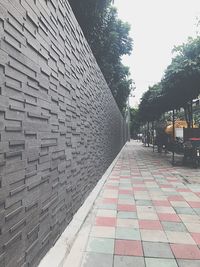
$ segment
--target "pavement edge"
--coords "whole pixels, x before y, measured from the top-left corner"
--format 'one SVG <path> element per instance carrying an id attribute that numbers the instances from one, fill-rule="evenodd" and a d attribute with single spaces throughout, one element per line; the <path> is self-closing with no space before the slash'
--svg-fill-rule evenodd
<path id="1" fill-rule="evenodd" d="M 77 235 L 81 228 L 85 220 L 93 206 L 94 202 L 99 194 L 103 186 L 120 156 L 127 143 L 122 147 L 122 148 L 116 157 L 106 171 L 97 184 L 86 199 L 83 204 L 79 209 L 74 216 L 72 220 L 55 244 L 47 253 L 44 257 L 40 262 L 38 266 L 39 267 L 62 267 L 67 257 L 68 256 L 77 236 Z"/>

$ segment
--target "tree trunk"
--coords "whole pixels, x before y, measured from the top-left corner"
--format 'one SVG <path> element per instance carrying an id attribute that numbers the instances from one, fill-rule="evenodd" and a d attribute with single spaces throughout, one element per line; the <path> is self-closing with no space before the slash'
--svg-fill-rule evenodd
<path id="1" fill-rule="evenodd" d="M 150 145 L 150 133 L 149 126 L 149 122 L 148 120 L 147 127 L 147 142 L 148 148 Z"/>

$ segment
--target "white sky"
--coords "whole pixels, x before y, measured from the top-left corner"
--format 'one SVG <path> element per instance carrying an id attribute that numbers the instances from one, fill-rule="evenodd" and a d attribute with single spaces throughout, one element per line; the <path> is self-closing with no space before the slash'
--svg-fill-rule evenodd
<path id="1" fill-rule="evenodd" d="M 123 63 L 130 67 L 131 76 L 135 82 L 136 88 L 134 92 L 135 97 L 130 98 L 131 107 L 138 103 L 144 91 L 148 90 L 148 86 L 160 81 L 167 66 L 170 64 L 172 56 L 171 51 L 175 45 L 179 45 L 186 41 L 189 36 L 196 36 L 196 17 L 200 17 L 200 0 L 115 0 L 115 5 L 118 9 L 119 18 L 130 23 L 131 25 L 131 30 L 130 35 L 133 39 L 134 43 L 132 55 L 123 57 Z"/>

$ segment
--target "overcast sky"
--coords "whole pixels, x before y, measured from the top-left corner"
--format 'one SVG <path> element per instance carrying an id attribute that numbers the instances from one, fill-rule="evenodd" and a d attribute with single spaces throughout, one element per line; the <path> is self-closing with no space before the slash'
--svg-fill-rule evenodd
<path id="1" fill-rule="evenodd" d="M 134 45 L 132 55 L 123 58 L 123 63 L 129 66 L 131 71 L 131 76 L 135 82 L 136 88 L 134 93 L 135 97 L 130 100 L 132 106 L 139 102 L 139 100 L 143 93 L 148 87 L 161 80 L 165 69 L 170 64 L 172 57 L 171 51 L 175 45 L 179 45 L 186 41 L 189 36 L 196 36 L 196 17 L 200 17 L 200 0 L 115 0 L 115 5 L 118 9 L 119 18 L 130 23 L 131 25 L 131 32 L 130 34 L 134 41 Z"/>

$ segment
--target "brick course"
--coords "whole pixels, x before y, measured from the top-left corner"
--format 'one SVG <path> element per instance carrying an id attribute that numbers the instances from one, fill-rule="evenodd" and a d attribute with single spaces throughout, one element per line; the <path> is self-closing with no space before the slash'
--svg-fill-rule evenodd
<path id="1" fill-rule="evenodd" d="M 41 259 L 55 242 L 72 218 L 74 214 L 123 146 L 126 140 L 126 125 L 92 53 L 88 45 L 67 1 L 57 0 L 37 0 L 33 1 L 25 0 L 0 0 L 0 267 L 15 267 L 36 266 Z"/>

